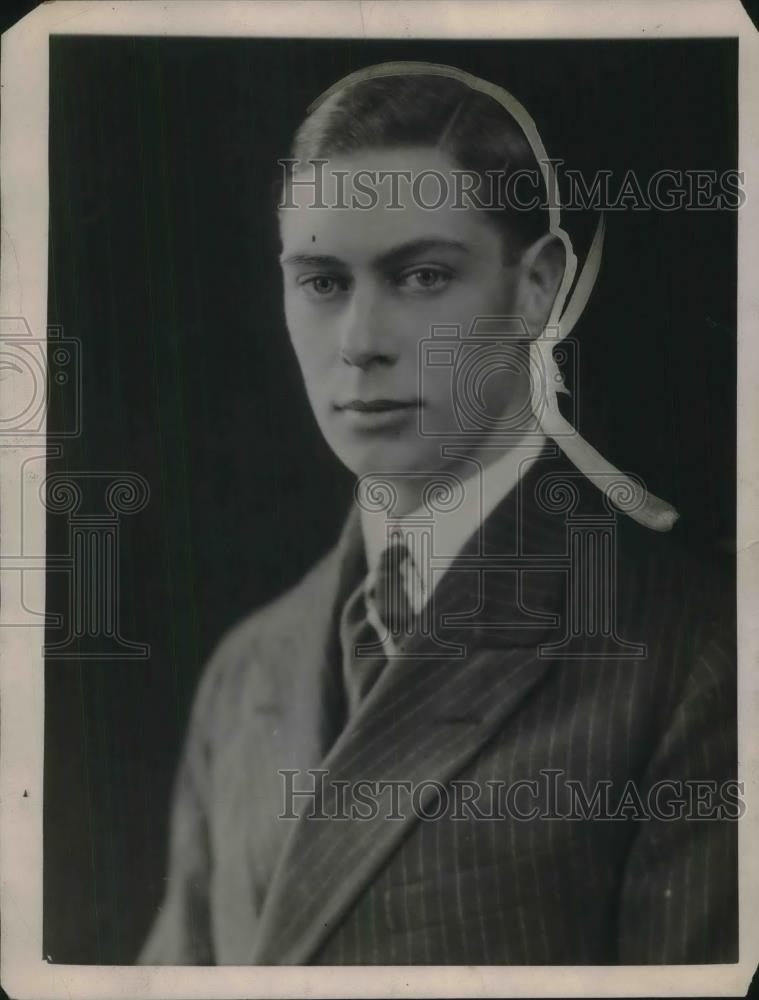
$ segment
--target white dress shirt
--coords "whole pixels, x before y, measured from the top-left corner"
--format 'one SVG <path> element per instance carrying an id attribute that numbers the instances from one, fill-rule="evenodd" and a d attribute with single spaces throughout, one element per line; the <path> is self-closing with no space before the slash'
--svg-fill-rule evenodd
<path id="1" fill-rule="evenodd" d="M 545 437 L 531 433 L 515 446 L 463 481 L 463 501 L 452 510 L 437 510 L 430 514 L 429 508 L 420 508 L 402 518 L 391 518 L 386 511 L 361 510 L 361 520 L 368 570 L 363 586 L 368 619 L 377 632 L 388 654 L 398 652 L 379 617 L 373 595 L 377 571 L 382 553 L 393 535 L 400 535 L 409 550 L 409 557 L 404 563 L 406 595 L 415 614 L 419 614 L 431 597 L 434 590 L 467 541 L 477 530 L 501 500 L 507 496 L 537 458 L 545 442 Z M 432 551 L 429 557 L 420 558 L 423 534 L 429 537 L 430 528 L 432 532 Z"/>

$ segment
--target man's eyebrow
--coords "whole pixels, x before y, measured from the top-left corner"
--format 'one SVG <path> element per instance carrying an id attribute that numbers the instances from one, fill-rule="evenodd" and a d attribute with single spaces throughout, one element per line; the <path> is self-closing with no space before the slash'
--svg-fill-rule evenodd
<path id="1" fill-rule="evenodd" d="M 388 268 L 399 265 L 408 259 L 434 251 L 445 250 L 452 250 L 465 253 L 470 251 L 470 246 L 458 240 L 441 237 L 426 237 L 408 241 L 384 252 L 378 256 L 373 265 L 381 268 Z M 316 267 L 347 270 L 349 266 L 342 260 L 332 255 L 324 255 L 308 253 L 295 253 L 280 256 L 281 264 L 295 264 Z"/>
<path id="2" fill-rule="evenodd" d="M 444 250 L 454 250 L 460 252 L 470 252 L 470 246 L 458 240 L 442 237 L 426 237 L 408 241 L 381 254 L 376 260 L 376 264 L 381 267 L 388 267 L 397 266 L 410 258 L 415 257 L 435 251 Z"/>
<path id="3" fill-rule="evenodd" d="M 318 255 L 302 253 L 294 253 L 287 255 L 282 255 L 279 260 L 283 264 L 303 264 L 316 267 L 343 269 L 347 268 L 345 262 L 334 256 L 330 255 Z"/>

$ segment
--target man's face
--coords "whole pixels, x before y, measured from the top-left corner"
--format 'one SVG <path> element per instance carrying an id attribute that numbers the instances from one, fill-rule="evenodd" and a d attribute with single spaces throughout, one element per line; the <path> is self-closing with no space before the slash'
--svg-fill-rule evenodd
<path id="1" fill-rule="evenodd" d="M 402 209 L 392 208 L 389 181 L 372 186 L 378 195 L 376 207 L 313 207 L 313 188 L 293 186 L 291 200 L 296 206 L 280 211 L 286 321 L 315 417 L 326 440 L 343 463 L 356 474 L 436 471 L 442 467 L 441 444 L 460 443 L 451 366 L 430 366 L 420 373 L 420 341 L 430 338 L 433 326 L 456 326 L 465 338 L 475 317 L 513 315 L 517 270 L 509 264 L 502 234 L 482 211 L 472 207 L 454 208 L 453 162 L 434 148 L 364 151 L 331 159 L 324 169 L 323 202 L 332 205 L 339 200 L 350 205 L 356 171 L 438 171 L 449 179 L 450 198 L 440 208 L 428 209 L 415 202 L 409 183 L 400 182 L 397 193 Z M 480 373 L 478 407 L 493 418 L 522 409 L 528 391 L 523 346 L 512 345 L 514 364 L 492 364 L 492 372 Z M 439 198 L 440 186 L 432 179 L 420 189 L 424 203 L 431 204 Z M 450 429 L 449 439 L 420 433 L 420 420 L 425 428 Z M 340 200 L 333 177 L 346 171 L 344 195 Z M 478 442 L 467 436 L 466 448 L 475 449 Z M 487 420 L 480 439 L 487 436 Z M 305 171 L 300 179 L 313 177 Z"/>

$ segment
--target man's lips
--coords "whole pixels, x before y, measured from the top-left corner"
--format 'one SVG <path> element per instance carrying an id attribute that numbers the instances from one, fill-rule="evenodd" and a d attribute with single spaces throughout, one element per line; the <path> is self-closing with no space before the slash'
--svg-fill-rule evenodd
<path id="1" fill-rule="evenodd" d="M 421 400 L 400 400 L 380 398 L 371 400 L 354 399 L 345 403 L 336 403 L 334 408 L 340 411 L 351 411 L 363 413 L 380 413 L 398 410 L 417 409 L 421 404 Z"/>

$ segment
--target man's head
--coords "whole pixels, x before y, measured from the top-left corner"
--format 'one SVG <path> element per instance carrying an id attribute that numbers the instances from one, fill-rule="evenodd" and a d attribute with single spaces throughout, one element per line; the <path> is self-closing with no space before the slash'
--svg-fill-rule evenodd
<path id="1" fill-rule="evenodd" d="M 472 389 L 483 420 L 473 436 L 469 427 L 465 446 L 473 455 L 498 422 L 513 431 L 530 428 L 527 339 L 543 330 L 564 272 L 564 246 L 551 235 L 542 174 L 532 149 L 517 121 L 497 100 L 450 76 L 414 74 L 355 80 L 328 96 L 299 128 L 291 151 L 295 166 L 288 174 L 280 219 L 286 320 L 316 418 L 329 445 L 354 474 L 433 471 L 442 467 L 441 444 L 462 442 L 452 367 L 432 366 L 421 372 L 421 342 L 429 340 L 433 327 L 458 327 L 463 343 L 477 317 L 523 317 L 527 333 L 517 341 L 511 331 L 505 348 L 487 352 Z M 521 176 L 529 185 L 530 208 L 520 210 L 514 202 L 527 192 L 513 183 Z M 313 160 L 327 161 L 318 169 L 323 184 L 316 198 L 313 184 L 297 182 L 314 178 Z M 472 194 L 462 198 L 462 183 Z M 434 433 L 420 433 L 421 423 Z"/>

